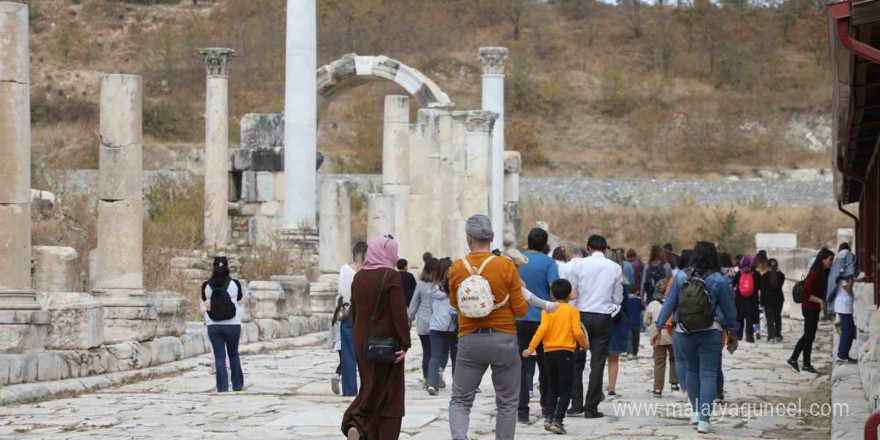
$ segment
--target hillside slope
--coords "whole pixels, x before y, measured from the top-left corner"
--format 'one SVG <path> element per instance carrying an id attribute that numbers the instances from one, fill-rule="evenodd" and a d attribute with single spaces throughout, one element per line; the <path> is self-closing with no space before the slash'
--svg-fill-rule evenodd
<path id="1" fill-rule="evenodd" d="M 329 63 L 347 53 L 392 56 L 420 70 L 436 81 L 462 109 L 478 108 L 480 88 L 479 46 L 509 46 L 507 136 L 508 148 L 524 152 L 527 174 L 599 177 L 714 177 L 726 174 L 750 174 L 759 169 L 828 167 L 830 123 L 824 115 L 830 100 L 830 77 L 825 58 L 826 34 L 822 9 L 810 0 L 789 0 L 771 7 L 731 1 L 720 5 L 702 0 L 674 5 L 626 0 L 615 6 L 587 0 L 533 3 L 523 0 L 446 0 L 438 3 L 415 0 L 319 0 L 319 64 Z M 230 141 L 238 145 L 238 119 L 249 112 L 280 112 L 283 108 L 285 0 L 225 0 L 141 5 L 133 3 L 167 3 L 175 0 L 31 0 L 34 144 L 46 165 L 78 168 L 97 166 L 97 106 L 100 76 L 111 71 L 143 74 L 145 84 L 145 125 L 148 147 L 164 145 L 199 145 L 204 136 L 204 71 L 197 47 L 228 46 L 238 51 L 230 75 Z M 390 84 L 377 83 L 338 96 L 321 117 L 319 149 L 329 157 L 329 172 L 378 172 L 381 167 L 382 96 L 403 91 Z M 517 13 L 521 14 L 518 28 L 512 26 Z"/>

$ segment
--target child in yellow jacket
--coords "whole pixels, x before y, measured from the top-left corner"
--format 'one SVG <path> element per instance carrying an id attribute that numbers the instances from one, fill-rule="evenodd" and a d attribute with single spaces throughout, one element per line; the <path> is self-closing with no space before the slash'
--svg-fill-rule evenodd
<path id="1" fill-rule="evenodd" d="M 559 279 L 551 283 L 551 294 L 559 305 L 558 309 L 553 313 L 542 312 L 541 323 L 528 348 L 521 354 L 527 359 L 543 341 L 545 365 L 548 381 L 547 413 L 544 426 L 546 430 L 558 434 L 566 434 L 563 421 L 571 399 L 571 389 L 574 373 L 574 353 L 578 346 L 583 350 L 587 349 L 588 345 L 578 309 L 568 304 L 573 287 L 567 280 Z"/>

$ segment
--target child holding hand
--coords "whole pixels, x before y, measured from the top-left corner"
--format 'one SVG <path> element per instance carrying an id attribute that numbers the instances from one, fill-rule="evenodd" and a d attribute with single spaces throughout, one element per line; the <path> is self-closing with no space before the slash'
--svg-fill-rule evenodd
<path id="1" fill-rule="evenodd" d="M 543 310 L 541 323 L 529 346 L 521 355 L 527 359 L 537 348 L 543 342 L 548 382 L 547 412 L 544 426 L 546 430 L 558 434 L 566 434 L 563 421 L 571 399 L 571 388 L 574 375 L 574 352 L 579 345 L 583 351 L 589 347 L 581 322 L 578 309 L 568 303 L 572 292 L 572 286 L 567 280 L 559 279 L 551 283 L 551 293 L 559 307 L 553 314 Z"/>

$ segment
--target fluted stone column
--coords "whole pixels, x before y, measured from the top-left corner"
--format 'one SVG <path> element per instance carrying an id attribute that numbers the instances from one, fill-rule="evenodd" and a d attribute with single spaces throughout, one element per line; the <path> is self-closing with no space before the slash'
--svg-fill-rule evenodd
<path id="1" fill-rule="evenodd" d="M 331 179 L 325 179 L 320 186 L 319 209 L 320 214 L 319 231 L 319 267 L 322 273 L 338 273 L 340 267 L 349 261 L 352 247 L 351 238 L 351 199 L 346 182 L 342 182 Z"/>
<path id="2" fill-rule="evenodd" d="M 110 74 L 103 77 L 101 86 L 100 111 L 100 126 L 101 142 L 99 158 L 98 205 L 98 251 L 93 295 L 105 306 L 106 342 L 118 342 L 131 339 L 146 340 L 155 336 L 157 313 L 144 291 L 143 272 L 142 130 L 142 84 L 140 75 Z"/>
<path id="3" fill-rule="evenodd" d="M 43 348 L 45 333 L 44 326 L 35 324 L 47 324 L 50 318 L 48 314 L 41 311 L 32 289 L 31 272 L 31 261 L 30 178 L 30 108 L 29 35 L 28 6 L 20 3 L 0 2 L 0 175 L 4 179 L 0 188 L 0 351 L 21 351 L 34 348 Z"/>
<path id="4" fill-rule="evenodd" d="M 317 171 L 315 166 L 317 155 L 317 37 L 316 0 L 287 0 L 286 45 L 284 164 L 285 186 L 285 205 L 283 225 L 285 229 L 296 229 L 305 224 L 314 226 L 316 215 L 316 193 Z"/>
<path id="5" fill-rule="evenodd" d="M 465 198 L 465 206 L 464 219 L 476 214 L 489 215 L 490 211 L 491 172 L 490 155 L 493 128 L 496 115 L 492 112 L 482 111 L 469 111 L 466 122 L 467 134 L 466 140 L 467 148 L 467 182 L 463 193 Z M 495 230 L 493 224 L 493 230 L 497 236 L 502 234 L 504 230 Z"/>
<path id="6" fill-rule="evenodd" d="M 505 207 L 504 247 L 512 247 L 518 247 L 521 237 L 521 226 L 522 220 L 518 217 L 519 189 L 520 176 L 522 169 L 522 163 L 521 154 L 517 151 L 504 151 Z"/>
<path id="7" fill-rule="evenodd" d="M 204 245 L 210 252 L 227 247 L 230 231 L 228 213 L 229 188 L 228 165 L 228 66 L 234 56 L 234 50 L 226 48 L 209 48 L 198 51 L 203 57 L 207 73 L 205 123 L 205 201 L 204 224 Z"/>
<path id="8" fill-rule="evenodd" d="M 414 240 L 410 235 L 410 185 L 409 112 L 410 97 L 406 96 L 385 96 L 383 138 L 383 164 L 382 193 L 394 195 L 394 229 L 391 233 L 400 242 L 400 257 L 413 259 Z"/>
<path id="9" fill-rule="evenodd" d="M 508 56 L 508 49 L 503 47 L 483 47 L 478 50 L 483 72 L 482 81 L 482 110 L 493 112 L 497 114 L 493 131 L 493 141 L 490 153 L 491 174 L 490 181 L 491 186 L 490 201 L 490 216 L 496 235 L 493 248 L 501 248 L 502 238 L 500 232 L 504 226 L 504 160 L 503 156 L 505 148 L 504 130 L 505 86 L 505 67 Z"/>

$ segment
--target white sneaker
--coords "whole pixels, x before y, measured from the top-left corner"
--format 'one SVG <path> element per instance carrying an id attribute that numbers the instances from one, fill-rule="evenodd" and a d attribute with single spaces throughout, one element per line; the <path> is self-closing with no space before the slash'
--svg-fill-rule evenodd
<path id="1" fill-rule="evenodd" d="M 347 436 L 347 440 L 360 440 L 360 434 L 357 429 L 358 428 L 352 427 L 348 430 Z"/>
<path id="2" fill-rule="evenodd" d="M 432 396 L 436 396 L 438 393 L 437 389 L 433 387 L 428 387 L 427 390 L 428 394 Z"/>
<path id="3" fill-rule="evenodd" d="M 336 395 L 340 395 L 340 380 L 338 375 L 334 374 L 333 374 L 330 380 L 331 384 L 331 388 L 332 392 Z"/>

